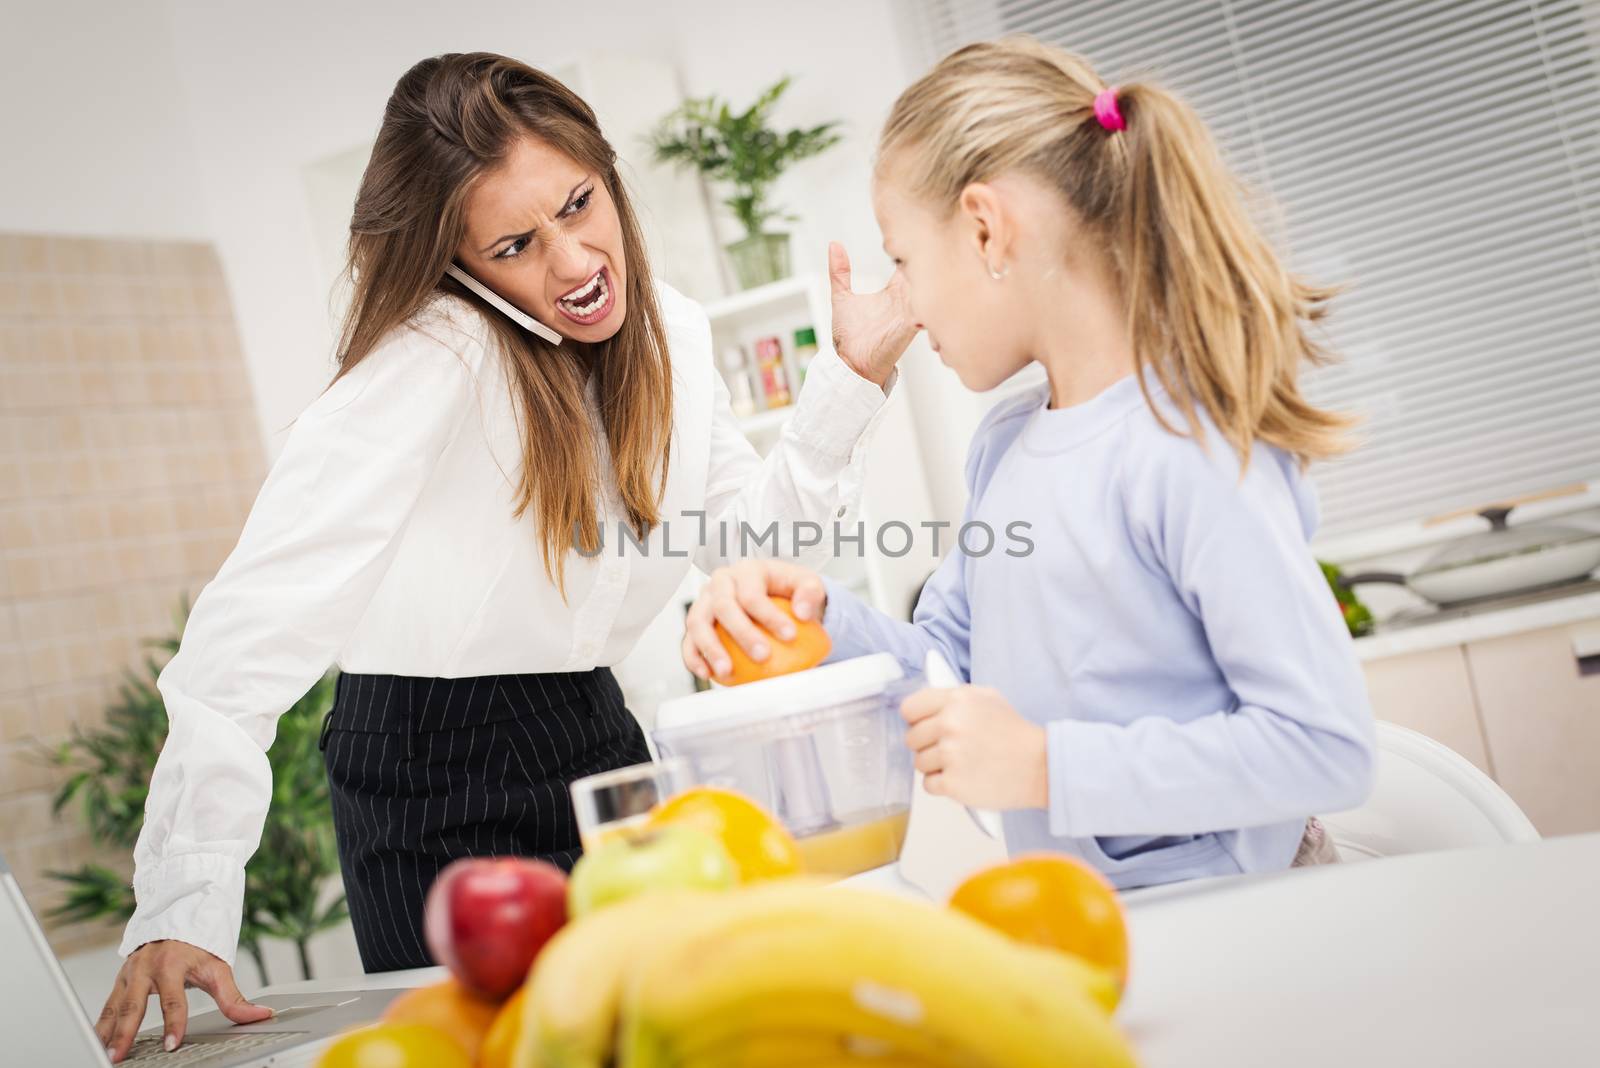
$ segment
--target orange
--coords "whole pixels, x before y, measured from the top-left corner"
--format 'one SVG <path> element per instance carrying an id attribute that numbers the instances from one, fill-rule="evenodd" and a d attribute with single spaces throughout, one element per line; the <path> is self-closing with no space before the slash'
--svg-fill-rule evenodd
<path id="1" fill-rule="evenodd" d="M 797 844 L 785 827 L 771 814 L 751 799 L 735 791 L 714 787 L 694 787 L 655 807 L 646 823 L 649 828 L 682 822 L 708 832 L 719 840 L 732 858 L 742 883 L 792 876 L 801 872 L 803 864 Z"/>
<path id="2" fill-rule="evenodd" d="M 480 997 L 452 978 L 442 982 L 408 991 L 390 1003 L 382 1015 L 382 1020 L 387 1023 L 427 1025 L 445 1034 L 459 1046 L 470 1062 L 476 1059 L 486 1036 L 496 1019 L 500 1006 L 495 1002 Z"/>
<path id="3" fill-rule="evenodd" d="M 436 1028 L 418 1023 L 380 1023 L 345 1034 L 330 1046 L 316 1063 L 318 1068 L 473 1068 L 472 1061 L 449 1036 Z"/>
<path id="4" fill-rule="evenodd" d="M 1033 854 L 980 871 L 956 887 L 949 905 L 1022 942 L 1071 953 L 1110 971 L 1120 989 L 1126 986 L 1129 956 L 1128 938 L 1123 910 L 1114 888 L 1097 870 L 1073 858 L 1052 854 Z"/>
<path id="5" fill-rule="evenodd" d="M 522 1030 L 523 1012 L 527 988 L 526 984 L 516 991 L 501 1007 L 478 1053 L 477 1068 L 512 1068 L 517 1042 Z"/>
<path id="6" fill-rule="evenodd" d="M 716 678 L 717 682 L 727 685 L 735 685 L 786 674 L 812 667 L 821 662 L 831 650 L 831 640 L 819 622 L 795 618 L 790 599 L 781 597 L 770 597 L 771 601 L 790 617 L 797 627 L 794 639 L 784 641 L 761 628 L 768 638 L 770 650 L 767 660 L 758 662 L 750 658 L 720 622 L 714 624 L 714 629 L 729 655 L 732 666 L 727 674 Z"/>

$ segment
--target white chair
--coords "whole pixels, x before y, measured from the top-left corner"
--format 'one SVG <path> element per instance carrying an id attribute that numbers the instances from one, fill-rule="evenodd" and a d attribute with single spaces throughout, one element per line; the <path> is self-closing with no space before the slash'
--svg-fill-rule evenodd
<path id="1" fill-rule="evenodd" d="M 1500 786 L 1454 750 L 1422 734 L 1396 724 L 1381 721 L 1377 724 L 1378 766 L 1374 790 L 1367 802 L 1356 809 L 1321 817 L 1343 861 L 1394 855 L 1538 840 L 1540 835 L 1526 815 Z"/>

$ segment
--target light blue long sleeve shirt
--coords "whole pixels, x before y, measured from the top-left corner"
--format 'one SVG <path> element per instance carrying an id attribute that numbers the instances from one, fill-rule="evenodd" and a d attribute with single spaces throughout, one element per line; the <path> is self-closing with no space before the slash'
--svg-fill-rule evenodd
<path id="1" fill-rule="evenodd" d="M 824 623 L 834 642 L 830 660 L 887 650 L 914 673 L 936 647 L 967 681 L 999 690 L 1022 716 L 1046 728 L 1049 806 L 1003 813 L 1009 851 L 1052 850 L 1079 856 L 1125 888 L 1206 876 L 1280 869 L 1290 865 L 1309 816 L 1355 807 L 1371 792 L 1375 747 L 1373 715 L 1350 637 L 1307 543 L 1318 517 L 1315 493 L 1290 456 L 1258 442 L 1242 477 L 1237 455 L 1208 421 L 1203 444 L 1159 425 L 1152 402 L 1180 429 L 1185 421 L 1152 378 L 1150 404 L 1131 374 L 1083 404 L 1050 410 L 1046 386 L 996 406 L 976 433 L 966 465 L 969 501 L 964 519 L 993 531 L 993 549 L 979 526 L 950 551 L 924 588 L 910 624 L 879 613 L 830 577 Z"/>

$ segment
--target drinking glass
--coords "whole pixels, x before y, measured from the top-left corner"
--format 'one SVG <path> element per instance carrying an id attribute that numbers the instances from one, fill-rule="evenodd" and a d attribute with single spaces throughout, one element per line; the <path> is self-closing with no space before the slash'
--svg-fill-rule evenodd
<path id="1" fill-rule="evenodd" d="M 612 770 L 575 780 L 570 787 L 581 843 L 587 852 L 608 837 L 643 822 L 656 805 L 694 785 L 691 765 L 683 758 L 671 757 L 665 759 Z"/>

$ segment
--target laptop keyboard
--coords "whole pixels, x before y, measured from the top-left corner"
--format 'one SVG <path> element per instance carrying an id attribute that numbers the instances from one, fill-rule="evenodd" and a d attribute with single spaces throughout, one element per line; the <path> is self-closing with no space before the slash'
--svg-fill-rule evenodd
<path id="1" fill-rule="evenodd" d="M 169 1053 L 163 1049 L 161 1034 L 137 1038 L 128 1056 L 120 1064 L 141 1061 L 154 1066 L 173 1066 L 200 1065 L 209 1060 L 225 1057 L 233 1057 L 252 1049 L 291 1042 L 304 1037 L 303 1033 L 268 1032 L 229 1036 L 194 1036 L 176 1050 Z"/>

